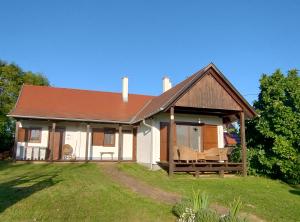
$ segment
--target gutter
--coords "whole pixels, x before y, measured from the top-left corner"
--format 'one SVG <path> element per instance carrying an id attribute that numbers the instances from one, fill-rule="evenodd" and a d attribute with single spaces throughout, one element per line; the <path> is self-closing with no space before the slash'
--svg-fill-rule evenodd
<path id="1" fill-rule="evenodd" d="M 21 118 L 32 119 L 55 120 L 70 121 L 87 122 L 104 123 L 116 123 L 127 124 L 131 124 L 131 122 L 122 121 L 106 120 L 102 120 L 88 119 L 72 118 L 54 117 L 44 117 L 30 116 L 9 114 L 8 117 Z"/>
<path id="2" fill-rule="evenodd" d="M 150 148 L 151 146 L 150 151 L 150 169 L 153 170 L 153 163 L 152 165 L 153 159 L 153 133 L 152 126 L 146 123 L 144 118 L 142 121 L 142 124 L 150 129 L 151 133 Z"/>

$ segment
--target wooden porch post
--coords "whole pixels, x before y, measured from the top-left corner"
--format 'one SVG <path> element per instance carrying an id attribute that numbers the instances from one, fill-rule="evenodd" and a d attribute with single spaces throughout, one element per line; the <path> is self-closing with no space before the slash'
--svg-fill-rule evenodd
<path id="1" fill-rule="evenodd" d="M 119 162 L 123 159 L 122 155 L 123 151 L 123 134 L 122 125 L 119 125 L 119 132 L 118 147 L 119 147 L 118 152 L 118 162 Z"/>
<path id="2" fill-rule="evenodd" d="M 50 151 L 50 160 L 53 161 L 54 151 L 54 136 L 55 132 L 56 124 L 54 121 L 52 124 L 52 129 L 50 137 L 50 145 L 49 143 Z"/>
<path id="3" fill-rule="evenodd" d="M 170 128 L 169 137 L 169 148 L 168 146 L 169 152 L 169 176 L 173 175 L 174 170 L 173 153 L 173 149 L 174 143 L 173 145 L 174 139 L 174 131 L 175 127 L 174 112 L 174 108 L 173 105 L 170 109 L 170 125 L 169 130 Z"/>
<path id="4" fill-rule="evenodd" d="M 85 158 L 86 163 L 88 161 L 88 157 L 89 145 L 89 138 L 90 126 L 88 123 L 86 126 L 86 143 Z"/>
<path id="5" fill-rule="evenodd" d="M 16 154 L 18 142 L 18 138 L 19 130 L 20 122 L 18 121 L 16 121 L 15 128 L 15 132 L 14 145 L 12 155 L 13 160 L 15 161 L 16 159 Z"/>
<path id="6" fill-rule="evenodd" d="M 247 153 L 246 146 L 245 129 L 245 119 L 244 112 L 240 112 L 240 135 L 241 139 L 242 153 L 242 162 L 243 176 L 247 176 Z"/>

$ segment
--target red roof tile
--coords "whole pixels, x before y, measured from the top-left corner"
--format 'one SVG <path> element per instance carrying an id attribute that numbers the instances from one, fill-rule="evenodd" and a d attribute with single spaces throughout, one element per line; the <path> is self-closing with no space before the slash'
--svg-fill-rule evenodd
<path id="1" fill-rule="evenodd" d="M 152 96 L 129 94 L 129 98 L 127 103 L 122 102 L 122 93 L 103 92 L 84 90 L 60 88 L 43 86 L 38 86 L 24 85 L 22 89 L 16 106 L 10 114 L 10 116 L 17 117 L 30 117 L 37 118 L 60 119 L 72 119 L 109 122 L 111 121 L 122 122 L 129 122 L 147 102 L 153 98 Z"/>
<path id="2" fill-rule="evenodd" d="M 203 77 L 209 68 L 215 69 L 220 76 L 228 85 L 230 89 L 236 93 L 242 103 L 245 105 L 248 116 L 252 117 L 256 115 L 255 111 L 250 105 L 229 82 L 226 78 L 213 64 L 210 64 L 189 77 L 164 93 L 156 97 L 143 95 L 129 94 L 129 99 L 128 103 L 123 103 L 121 93 L 104 92 L 84 90 L 59 88 L 40 86 L 31 86 L 25 85 L 22 90 L 15 108 L 9 115 L 13 117 L 27 117 L 38 118 L 80 120 L 90 121 L 113 122 L 136 123 L 157 113 L 167 110 L 169 105 L 171 104 L 190 88 L 194 83 Z"/>

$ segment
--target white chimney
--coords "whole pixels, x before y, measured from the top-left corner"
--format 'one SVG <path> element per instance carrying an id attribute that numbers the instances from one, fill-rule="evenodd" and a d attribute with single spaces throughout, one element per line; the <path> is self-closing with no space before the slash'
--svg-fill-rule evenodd
<path id="1" fill-rule="evenodd" d="M 128 76 L 127 78 L 126 76 L 122 78 L 122 96 L 123 102 L 128 102 Z"/>
<path id="2" fill-rule="evenodd" d="M 171 88 L 172 88 L 172 85 L 170 80 L 169 77 L 165 76 L 164 78 L 163 76 L 163 92 L 165 92 Z"/>

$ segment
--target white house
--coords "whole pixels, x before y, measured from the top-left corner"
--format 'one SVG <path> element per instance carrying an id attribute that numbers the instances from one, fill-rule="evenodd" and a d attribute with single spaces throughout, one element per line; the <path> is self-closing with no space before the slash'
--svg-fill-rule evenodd
<path id="1" fill-rule="evenodd" d="M 122 93 L 104 92 L 51 87 L 23 85 L 17 103 L 9 115 L 16 120 L 16 131 L 14 155 L 17 160 L 46 161 L 135 161 L 153 168 L 159 164 L 167 163 L 170 173 L 179 169 L 180 164 L 185 164 L 182 169 L 187 170 L 199 163 L 199 169 L 207 170 L 213 165 L 204 165 L 209 163 L 222 164 L 220 150 L 224 148 L 223 125 L 230 122 L 240 119 L 241 127 L 241 141 L 243 149 L 243 165 L 244 172 L 246 167 L 245 162 L 246 153 L 244 131 L 244 119 L 256 116 L 255 111 L 224 76 L 213 64 L 210 64 L 173 87 L 166 76 L 163 80 L 163 93 L 158 96 L 152 96 L 128 94 L 128 78 L 124 77 L 122 81 L 123 85 Z M 226 163 L 222 169 L 229 170 L 238 165 L 230 166 Z"/>

